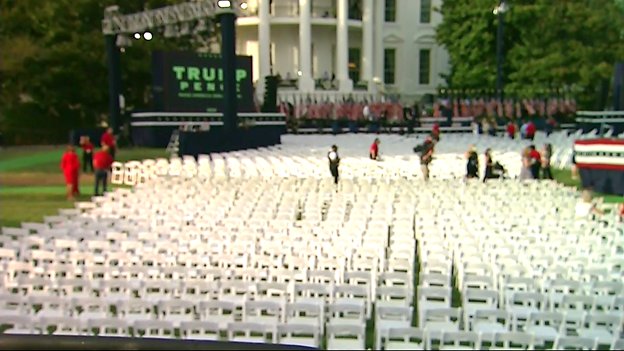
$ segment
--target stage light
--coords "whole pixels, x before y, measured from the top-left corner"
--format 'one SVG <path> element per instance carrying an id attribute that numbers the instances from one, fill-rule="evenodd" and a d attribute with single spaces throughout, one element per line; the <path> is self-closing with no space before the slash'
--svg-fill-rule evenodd
<path id="1" fill-rule="evenodd" d="M 139 33 L 135 33 L 134 35 L 134 39 L 138 40 L 141 39 L 141 34 Z"/>
<path id="2" fill-rule="evenodd" d="M 219 0 L 217 4 L 219 8 L 224 9 L 232 8 L 231 7 L 231 1 L 227 0 Z"/>
<path id="3" fill-rule="evenodd" d="M 297 74 L 298 76 L 302 76 L 302 71 L 298 71 Z"/>
<path id="4" fill-rule="evenodd" d="M 246 10 L 248 7 L 247 3 L 241 3 L 240 5 L 241 9 Z"/>
<path id="5" fill-rule="evenodd" d="M 153 37 L 153 36 L 151 32 L 146 32 L 143 34 L 143 38 L 148 41 L 150 41 Z"/>

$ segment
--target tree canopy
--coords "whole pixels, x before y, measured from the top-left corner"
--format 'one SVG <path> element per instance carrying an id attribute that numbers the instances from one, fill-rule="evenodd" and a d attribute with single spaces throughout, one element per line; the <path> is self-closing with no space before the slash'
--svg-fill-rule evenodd
<path id="1" fill-rule="evenodd" d="M 2 8 L 0 34 L 0 75 L 0 123 L 6 139 L 19 143 L 66 142 L 69 129 L 92 128 L 107 118 L 108 98 L 107 64 L 104 38 L 101 32 L 101 23 L 105 7 L 117 4 L 112 0 L 0 0 Z M 187 36 L 175 39 L 167 39 L 157 34 L 151 42 L 137 41 L 122 54 L 121 62 L 123 91 L 127 106 L 146 106 L 150 95 L 151 71 L 151 51 L 165 49 L 192 49 L 204 43 L 198 43 L 195 36 Z M 142 0 L 118 2 L 121 13 L 131 13 L 150 8 L 157 8 L 181 2 L 178 0 Z M 214 37 L 210 24 L 204 36 Z"/>
<path id="2" fill-rule="evenodd" d="M 577 99 L 587 108 L 595 108 L 600 86 L 612 79 L 615 62 L 624 59 L 624 43 L 621 38 L 624 21 L 623 1 L 617 0 L 514 0 L 507 2 L 508 10 L 503 14 L 504 26 L 504 45 L 503 68 L 505 88 L 512 90 L 537 90 L 549 87 L 575 86 L 582 90 Z M 492 11 L 498 2 L 491 0 L 445 0 L 439 10 L 443 16 L 443 22 L 437 27 L 437 42 L 448 50 L 451 62 L 452 70 L 446 78 L 450 87 L 485 89 L 494 89 L 496 78 L 496 42 L 498 18 Z"/>

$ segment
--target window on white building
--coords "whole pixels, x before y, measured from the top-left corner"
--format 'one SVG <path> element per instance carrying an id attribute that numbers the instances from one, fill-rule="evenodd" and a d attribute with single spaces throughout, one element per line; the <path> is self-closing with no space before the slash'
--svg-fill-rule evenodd
<path id="1" fill-rule="evenodd" d="M 386 48 L 384 51 L 384 84 L 392 85 L 395 84 L 396 70 L 396 48 Z"/>
<path id="2" fill-rule="evenodd" d="M 421 0 L 420 7 L 420 23 L 427 24 L 431 22 L 431 18 L 432 8 L 431 0 Z"/>
<path id="3" fill-rule="evenodd" d="M 360 81 L 360 70 L 361 52 L 361 48 L 349 48 L 348 57 L 349 55 L 349 77 L 352 81 L 356 83 Z"/>
<path id="4" fill-rule="evenodd" d="M 431 80 L 431 49 L 421 49 L 419 52 L 419 85 L 429 85 Z"/>
<path id="5" fill-rule="evenodd" d="M 397 12 L 396 5 L 396 0 L 385 0 L 385 22 L 396 22 L 396 16 Z"/>

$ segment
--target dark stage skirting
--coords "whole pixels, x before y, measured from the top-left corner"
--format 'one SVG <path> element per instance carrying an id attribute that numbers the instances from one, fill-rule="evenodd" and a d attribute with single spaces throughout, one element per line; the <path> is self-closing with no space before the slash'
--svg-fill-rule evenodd
<path id="1" fill-rule="evenodd" d="M 574 147 L 574 152 L 576 164 L 579 169 L 583 188 L 593 188 L 594 191 L 605 194 L 624 196 L 624 140 L 612 139 L 597 139 L 593 140 L 576 140 Z"/>
<path id="2" fill-rule="evenodd" d="M 255 126 L 248 129 L 239 129 L 234 136 L 223 132 L 221 127 L 213 127 L 208 131 L 186 132 L 181 132 L 179 140 L 179 156 L 190 155 L 196 157 L 201 154 L 236 151 L 271 146 L 276 145 L 281 143 L 281 136 L 284 132 L 284 126 Z"/>
<path id="3" fill-rule="evenodd" d="M 149 148 L 166 148 L 174 131 L 179 129 L 179 126 L 144 126 L 138 127 L 132 126 L 132 139 L 135 146 Z"/>
<path id="4" fill-rule="evenodd" d="M 590 188 L 594 191 L 604 194 L 609 194 L 621 196 L 624 196 L 624 171 L 616 170 L 606 170 L 583 168 L 579 168 L 579 175 L 580 175 L 583 188 Z"/>

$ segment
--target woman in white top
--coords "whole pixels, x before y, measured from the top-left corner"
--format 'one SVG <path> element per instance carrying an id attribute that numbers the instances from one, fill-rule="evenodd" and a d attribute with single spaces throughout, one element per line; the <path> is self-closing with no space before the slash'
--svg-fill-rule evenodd
<path id="1" fill-rule="evenodd" d="M 583 190 L 581 194 L 581 200 L 576 205 L 576 217 L 581 218 L 587 218 L 595 214 L 603 215 L 605 213 L 596 207 L 596 204 L 592 203 L 593 198 L 593 194 L 588 190 Z"/>

